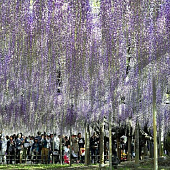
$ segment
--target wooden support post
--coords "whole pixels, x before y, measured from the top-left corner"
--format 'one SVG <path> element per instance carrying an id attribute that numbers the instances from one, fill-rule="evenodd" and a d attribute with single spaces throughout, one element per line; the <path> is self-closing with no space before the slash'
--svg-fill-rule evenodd
<path id="1" fill-rule="evenodd" d="M 138 165 L 139 163 L 139 125 L 137 121 L 136 125 L 135 136 L 135 164 Z"/>
<path id="2" fill-rule="evenodd" d="M 62 161 L 63 157 L 62 153 L 63 149 L 62 142 L 62 134 L 60 137 L 60 163 L 62 166 Z"/>
<path id="3" fill-rule="evenodd" d="M 111 111 L 109 114 L 109 170 L 112 170 L 112 132 L 111 119 Z"/>
<path id="4" fill-rule="evenodd" d="M 100 164 L 98 165 L 101 167 L 99 168 L 104 167 L 104 119 L 102 123 L 101 122 L 100 131 Z"/>
<path id="5" fill-rule="evenodd" d="M 90 139 L 89 126 L 88 124 L 85 124 L 85 164 L 87 167 L 90 163 L 90 141 L 89 143 Z"/>
<path id="6" fill-rule="evenodd" d="M 70 125 L 70 167 L 72 164 L 72 139 L 71 141 L 72 135 L 72 127 Z"/>
<path id="7" fill-rule="evenodd" d="M 157 130 L 156 115 L 156 90 L 155 79 L 153 75 L 152 84 L 153 99 L 153 124 L 154 138 L 154 170 L 158 170 L 158 155 L 157 140 Z"/>

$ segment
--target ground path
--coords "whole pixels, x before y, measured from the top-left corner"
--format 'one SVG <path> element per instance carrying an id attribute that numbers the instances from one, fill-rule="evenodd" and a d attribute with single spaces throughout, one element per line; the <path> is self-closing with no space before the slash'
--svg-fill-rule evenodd
<path id="1" fill-rule="evenodd" d="M 101 168 L 99 168 L 99 164 L 93 165 L 85 166 L 82 164 L 73 164 L 72 168 L 67 165 L 53 164 L 46 165 L 42 164 L 32 164 L 31 166 L 30 162 L 25 163 L 27 164 L 9 165 L 0 165 L 0 169 L 10 169 L 14 170 L 18 169 L 22 170 L 31 169 L 40 170 L 44 169 L 51 170 L 84 170 L 82 169 L 91 170 L 100 170 L 98 169 L 104 170 L 108 170 L 108 164 L 105 164 L 105 167 Z M 153 159 L 146 159 L 148 160 L 144 160 L 140 161 L 138 166 L 136 166 L 135 161 L 128 161 L 122 162 L 118 165 L 117 169 L 120 170 L 153 170 Z M 159 170 L 170 170 L 170 158 L 167 158 L 167 159 L 159 161 Z"/>

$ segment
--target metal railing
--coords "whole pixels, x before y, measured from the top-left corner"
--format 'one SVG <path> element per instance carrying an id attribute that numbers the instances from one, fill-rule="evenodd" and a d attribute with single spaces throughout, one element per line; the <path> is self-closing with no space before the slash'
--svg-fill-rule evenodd
<path id="1" fill-rule="evenodd" d="M 29 154 L 24 154 L 23 155 L 22 150 L 20 154 L 17 154 L 15 151 L 14 154 L 0 154 L 0 164 L 4 163 L 7 164 L 35 164 L 39 163 L 46 164 L 52 164 L 61 163 L 61 160 L 60 153 L 56 154 L 55 155 L 51 153 L 50 155 L 45 155 L 42 159 L 42 153 L 41 155 L 37 153 L 36 155 L 35 153 Z M 77 163 L 78 160 L 78 158 L 80 163 L 84 163 L 85 159 L 85 156 L 81 156 L 80 154 L 79 159 L 78 156 L 76 157 L 72 157 L 71 161 Z M 91 164 L 94 160 L 94 163 L 99 163 L 100 161 L 100 155 L 97 155 L 99 154 L 93 156 L 93 158 L 95 159 L 91 159 L 92 158 L 91 154 L 90 153 Z M 62 154 L 62 164 L 65 164 L 64 155 L 66 154 Z M 103 155 L 105 156 L 105 160 L 108 161 L 108 155 Z M 71 156 L 67 155 L 68 159 L 70 159 L 70 157 Z"/>

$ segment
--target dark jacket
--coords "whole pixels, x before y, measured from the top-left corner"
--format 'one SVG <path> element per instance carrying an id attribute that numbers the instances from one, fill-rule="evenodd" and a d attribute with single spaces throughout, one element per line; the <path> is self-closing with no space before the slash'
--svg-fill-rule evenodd
<path id="1" fill-rule="evenodd" d="M 46 139 L 42 139 L 41 142 L 42 148 L 47 148 L 47 140 Z"/>
<path id="2" fill-rule="evenodd" d="M 34 142 L 32 146 L 32 150 L 33 152 L 37 152 L 38 154 L 39 150 L 39 146 L 38 142 L 36 143 Z"/>
<path id="3" fill-rule="evenodd" d="M 19 149 L 22 145 L 22 140 L 18 138 L 16 140 L 16 149 Z"/>
<path id="4" fill-rule="evenodd" d="M 98 139 L 95 135 L 94 137 L 91 137 L 90 140 L 90 148 L 93 149 L 97 148 L 98 146 Z"/>
<path id="5" fill-rule="evenodd" d="M 79 148 L 84 148 L 84 144 L 85 144 L 84 138 L 78 138 L 78 142 Z"/>

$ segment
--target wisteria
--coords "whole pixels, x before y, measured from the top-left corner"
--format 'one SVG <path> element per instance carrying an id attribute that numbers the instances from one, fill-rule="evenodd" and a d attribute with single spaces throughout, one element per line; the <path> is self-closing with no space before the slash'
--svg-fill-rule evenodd
<path id="1" fill-rule="evenodd" d="M 89 123 L 97 120 L 104 116 L 108 117 L 111 111 L 115 122 L 123 122 L 132 117 L 134 127 L 136 120 L 140 120 L 141 126 L 144 127 L 146 123 L 152 128 L 152 77 L 156 76 L 156 85 L 157 118 L 158 122 L 164 120 L 164 133 L 169 125 L 170 110 L 168 105 L 165 106 L 163 99 L 169 82 L 170 68 L 169 60 L 170 54 L 169 49 L 169 42 L 170 4 L 168 0 L 160 1 L 156 2 L 152 0 L 148 1 L 144 0 L 140 1 L 111 1 L 105 0 L 101 1 L 87 0 L 76 1 L 72 0 L 67 1 L 61 0 L 27 0 L 19 1 L 3 0 L 0 5 L 0 40 L 0 122 L 2 130 L 18 131 L 20 127 L 24 127 L 26 131 L 36 131 L 38 127 L 42 127 L 42 130 L 51 130 L 55 127 L 62 130 L 70 122 L 72 126 L 76 126 L 80 123 L 85 122 Z M 120 102 L 122 97 L 125 97 L 125 103 Z M 51 127 L 48 126 L 50 121 Z"/>

